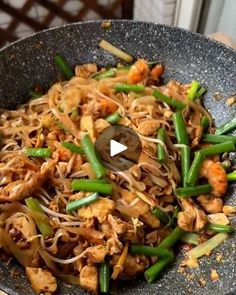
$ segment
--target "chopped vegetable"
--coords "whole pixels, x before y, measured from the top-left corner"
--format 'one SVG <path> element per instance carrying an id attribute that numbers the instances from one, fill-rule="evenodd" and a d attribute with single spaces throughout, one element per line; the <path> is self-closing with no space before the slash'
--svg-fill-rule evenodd
<path id="1" fill-rule="evenodd" d="M 142 255 L 151 256 L 165 257 L 169 257 L 171 256 L 171 252 L 167 249 L 159 247 L 146 246 L 142 245 L 131 245 L 129 249 L 129 252 L 134 255 L 138 254 Z"/>
<path id="2" fill-rule="evenodd" d="M 235 151 L 235 147 L 232 141 L 228 141 L 226 142 L 213 145 L 215 146 L 207 147 L 199 151 L 202 155 L 206 157 L 214 155 L 221 154 L 219 153 L 231 152 Z"/>
<path id="3" fill-rule="evenodd" d="M 190 244 L 199 245 L 199 238 L 197 234 L 193 233 L 185 233 L 181 238 L 180 240 L 183 242 Z"/>
<path id="4" fill-rule="evenodd" d="M 201 86 L 199 82 L 195 80 L 194 80 L 191 82 L 191 86 L 189 90 L 188 91 L 187 95 L 190 100 L 194 100 L 196 97 L 196 95 Z"/>
<path id="5" fill-rule="evenodd" d="M 67 62 L 61 55 L 61 54 L 58 53 L 54 58 L 55 63 L 62 72 L 67 79 L 69 80 L 74 76 L 73 72 Z"/>
<path id="6" fill-rule="evenodd" d="M 66 207 L 66 211 L 71 213 L 71 212 L 76 210 L 84 206 L 86 206 L 92 203 L 93 203 L 98 200 L 98 193 L 94 193 L 86 197 L 67 203 Z"/>
<path id="7" fill-rule="evenodd" d="M 202 163 L 205 158 L 200 151 L 196 152 L 195 153 L 194 159 L 190 167 L 189 172 L 186 178 L 186 182 L 185 182 L 187 186 L 193 186 L 195 185 L 198 178 L 199 173 Z"/>
<path id="8" fill-rule="evenodd" d="M 49 157 L 52 155 L 52 152 L 50 148 L 26 148 L 24 152 L 25 152 L 25 154 L 29 157 L 38 157 L 42 158 Z"/>
<path id="9" fill-rule="evenodd" d="M 116 112 L 112 114 L 107 117 L 106 116 L 106 121 L 110 123 L 112 125 L 113 125 L 117 124 L 120 120 L 122 118 L 118 112 Z"/>
<path id="10" fill-rule="evenodd" d="M 157 154 L 158 160 L 160 163 L 164 163 L 166 161 L 167 157 L 165 149 L 162 145 L 158 144 L 157 147 Z M 158 133 L 157 138 L 163 142 L 165 142 L 165 130 L 164 128 L 160 128 L 158 131 Z"/>
<path id="11" fill-rule="evenodd" d="M 150 283 L 153 282 L 164 269 L 174 260 L 174 256 L 170 251 L 171 255 L 171 256 L 167 258 L 166 257 L 164 258 L 159 259 L 157 263 L 156 263 L 146 270 L 144 274 L 145 278 L 149 284 Z"/>
<path id="12" fill-rule="evenodd" d="M 202 87 L 201 87 L 199 91 L 198 89 L 198 93 L 197 91 L 195 98 L 198 98 L 202 96 L 207 90 L 206 88 Z"/>
<path id="13" fill-rule="evenodd" d="M 112 185 L 103 181 L 101 181 L 85 179 L 77 180 L 79 179 L 74 179 L 71 184 L 71 187 L 73 191 L 83 191 L 92 192 L 96 192 L 104 194 L 109 195 L 112 193 Z"/>
<path id="14" fill-rule="evenodd" d="M 131 63 L 133 61 L 133 57 L 130 55 L 121 50 L 105 40 L 101 40 L 98 45 L 105 50 L 116 56 L 125 61 L 129 63 Z"/>
<path id="15" fill-rule="evenodd" d="M 189 141 L 187 132 L 186 127 L 182 113 L 180 111 L 173 114 L 173 121 L 175 129 L 177 141 L 180 144 L 189 145 Z"/>
<path id="16" fill-rule="evenodd" d="M 189 146 L 185 146 L 181 148 L 181 162 L 182 178 L 182 184 L 185 188 L 186 184 L 187 178 L 189 172 L 190 166 L 190 148 Z"/>
<path id="17" fill-rule="evenodd" d="M 161 223 L 165 225 L 170 223 L 171 219 L 170 221 L 170 217 L 169 214 L 164 211 L 159 207 L 154 207 L 151 211 L 153 215 L 161 221 Z"/>
<path id="18" fill-rule="evenodd" d="M 111 68 L 107 70 L 97 74 L 93 77 L 93 79 L 98 80 L 98 81 L 104 79 L 114 77 L 116 74 L 116 69 Z"/>
<path id="19" fill-rule="evenodd" d="M 234 171 L 232 172 L 228 174 L 227 173 L 227 177 L 228 181 L 236 181 L 236 171 Z"/>
<path id="20" fill-rule="evenodd" d="M 110 277 L 110 266 L 108 262 L 106 261 L 102 263 L 101 263 L 99 267 L 99 278 L 100 292 L 103 293 L 109 293 Z"/>
<path id="21" fill-rule="evenodd" d="M 168 249 L 172 247 L 185 233 L 185 231 L 181 229 L 181 228 L 177 226 L 158 246 L 158 248 L 166 248 Z"/>
<path id="22" fill-rule="evenodd" d="M 207 225 L 207 229 L 220 233 L 230 233 L 234 232 L 234 228 L 230 225 L 226 225 L 216 224 L 211 223 Z"/>
<path id="23" fill-rule="evenodd" d="M 117 83 L 115 86 L 116 93 L 117 92 L 123 92 L 128 93 L 132 91 L 133 92 L 141 92 L 145 90 L 145 87 L 142 85 L 127 84 L 123 83 Z"/>
<path id="24" fill-rule="evenodd" d="M 179 110 L 181 110 L 185 108 L 186 106 L 185 104 L 178 100 L 174 99 L 171 98 L 163 94 L 159 91 L 158 90 L 154 90 L 152 93 L 153 96 L 158 100 L 163 102 L 164 103 L 165 103 L 170 106 Z"/>
<path id="25" fill-rule="evenodd" d="M 205 116 L 203 116 L 201 120 L 201 125 L 205 131 L 206 130 L 209 128 L 210 122 L 209 118 Z"/>
<path id="26" fill-rule="evenodd" d="M 210 184 L 203 184 L 205 185 L 200 185 L 193 187 L 180 187 L 175 190 L 175 195 L 176 193 L 177 197 L 185 198 L 195 196 L 197 196 L 201 194 L 206 194 L 211 192 L 212 188 Z"/>
<path id="27" fill-rule="evenodd" d="M 222 243 L 228 238 L 228 234 L 226 233 L 219 233 L 214 236 L 206 241 L 198 245 L 198 246 L 191 250 L 187 252 L 187 256 L 191 258 L 195 258 L 195 259 L 199 258 L 204 255 L 206 255 L 215 248 L 219 246 Z"/>
<path id="28" fill-rule="evenodd" d="M 236 117 L 234 118 L 230 121 L 224 124 L 217 128 L 215 134 L 220 135 L 230 133 L 228 132 L 232 131 L 236 129 Z"/>
<path id="29" fill-rule="evenodd" d="M 40 213 L 32 217 L 35 219 L 35 222 L 39 230 L 44 237 L 51 236 L 53 233 L 53 229 L 50 224 L 46 214 L 45 213 L 41 207 L 39 202 L 37 199 L 30 197 L 24 200 L 28 208 L 32 211 L 38 213 Z M 42 217 L 42 218 L 39 217 L 43 216 Z M 37 215 L 37 219 L 36 217 Z"/>
<path id="30" fill-rule="evenodd" d="M 81 147 L 76 145 L 72 143 L 63 141 L 62 143 L 61 143 L 63 147 L 69 150 L 74 153 L 81 154 L 83 154 L 84 153 L 82 148 Z"/>
<path id="31" fill-rule="evenodd" d="M 235 145 L 236 143 L 236 137 L 234 136 L 221 135 L 209 134 L 204 134 L 201 139 L 203 143 L 204 142 L 216 144 L 222 143 L 230 141 L 234 143 Z"/>
<path id="32" fill-rule="evenodd" d="M 81 142 L 82 148 L 95 173 L 97 177 L 97 178 L 101 178 L 105 176 L 106 174 L 106 170 L 102 164 L 100 162 L 97 156 L 92 142 L 88 134 L 86 134 L 83 138 Z"/>

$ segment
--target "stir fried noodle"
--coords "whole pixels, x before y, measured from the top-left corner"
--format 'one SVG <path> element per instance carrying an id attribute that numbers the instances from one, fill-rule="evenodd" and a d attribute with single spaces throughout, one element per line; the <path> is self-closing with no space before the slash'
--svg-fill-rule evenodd
<path id="1" fill-rule="evenodd" d="M 95 64 L 76 65 L 75 75 L 67 81 L 55 83 L 47 93 L 22 105 L 16 110 L 2 110 L 0 129 L 1 138 L 0 167 L 0 246 L 6 253 L 15 257 L 26 269 L 27 275 L 33 287 L 38 293 L 45 292 L 54 293 L 57 288 L 56 276 L 71 284 L 79 285 L 91 292 L 108 291 L 109 280 L 130 279 L 143 273 L 148 282 L 152 282 L 164 268 L 174 260 L 174 243 L 180 240 L 198 245 L 191 257 L 197 258 L 205 254 L 199 254 L 198 247 L 214 238 L 207 247 L 211 250 L 223 241 L 231 230 L 231 225 L 219 223 L 211 216 L 223 214 L 223 197 L 227 190 L 228 182 L 226 173 L 223 167 L 220 154 L 235 150 L 233 141 L 209 143 L 203 133 L 214 133 L 211 123 L 211 117 L 201 104 L 200 95 L 194 88 L 194 83 L 185 85 L 173 80 L 164 85 L 161 81 L 164 70 L 162 64 L 150 65 L 147 61 L 140 59 L 130 67 L 119 66 L 108 70 L 98 70 Z M 94 142 L 104 129 L 114 123 L 130 127 L 139 135 L 142 145 L 142 151 L 138 162 L 126 171 L 114 171 L 105 168 L 94 152 Z M 212 152 L 211 147 L 216 144 L 216 152 Z M 218 228 L 213 226 L 218 223 Z"/>

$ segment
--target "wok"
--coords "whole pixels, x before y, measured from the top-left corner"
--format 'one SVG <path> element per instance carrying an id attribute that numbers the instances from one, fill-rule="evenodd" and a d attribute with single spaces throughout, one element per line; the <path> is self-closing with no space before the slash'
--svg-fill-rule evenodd
<path id="1" fill-rule="evenodd" d="M 152 61 L 164 62 L 166 68 L 164 79 L 174 78 L 182 82 L 188 82 L 194 79 L 199 80 L 208 90 L 204 100 L 205 107 L 211 112 L 217 126 L 235 115 L 236 106 L 229 107 L 225 104 L 226 98 L 235 93 L 236 89 L 236 52 L 217 42 L 196 34 L 180 29 L 152 23 L 129 21 L 120 21 L 112 21 L 111 29 L 101 29 L 101 21 L 93 21 L 68 25 L 58 28 L 50 29 L 14 43 L 0 50 L 0 107 L 13 108 L 17 105 L 26 101 L 29 90 L 38 84 L 43 85 L 46 90 L 52 82 L 58 78 L 59 73 L 53 62 L 53 58 L 58 51 L 67 59 L 72 67 L 81 63 L 94 62 L 101 66 L 115 65 L 119 60 L 97 47 L 98 41 L 103 38 L 123 49 L 135 57 L 142 57 Z M 168 269 L 154 284 L 149 285 L 141 277 L 129 282 L 120 282 L 113 285 L 113 294 L 160 294 L 164 295 L 171 294 L 221 294 L 236 293 L 236 238 L 233 234 L 225 243 L 214 251 L 214 255 L 200 259 L 200 269 L 188 271 L 194 277 L 184 275 L 177 271 L 182 257 L 180 253 L 175 264 Z M 13 261 L 8 265 L 0 262 L 0 288 L 10 294 L 30 295 L 34 293 L 29 285 L 21 267 Z M 84 290 L 61 283 L 59 293 L 64 295 L 75 294 L 87 294 Z M 231 186 L 226 202 L 236 205 L 236 196 L 235 187 Z M 216 269 L 221 279 L 215 283 L 210 280 L 211 269 Z M 224 261 L 219 263 L 215 261 L 216 254 L 223 254 Z M 214 100 L 212 97 L 214 92 L 219 92 L 222 96 L 221 100 Z M 18 271 L 15 275 L 11 275 L 12 270 Z"/>

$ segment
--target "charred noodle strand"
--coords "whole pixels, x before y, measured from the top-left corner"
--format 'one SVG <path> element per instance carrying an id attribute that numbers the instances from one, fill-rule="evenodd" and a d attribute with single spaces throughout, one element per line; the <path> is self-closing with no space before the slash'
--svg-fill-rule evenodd
<path id="1" fill-rule="evenodd" d="M 106 174 L 106 170 L 100 162 L 95 152 L 95 150 L 92 142 L 88 134 L 86 134 L 81 141 L 81 144 L 85 154 L 93 169 L 97 177 L 97 178 L 101 178 L 105 176 Z"/>
<path id="2" fill-rule="evenodd" d="M 117 263 L 114 267 L 113 272 L 111 277 L 113 280 L 117 279 L 118 275 L 119 277 L 120 271 L 121 273 L 123 269 L 123 265 L 126 259 L 128 252 L 129 247 L 129 243 L 128 240 L 125 244 L 125 245 L 121 254 Z"/>

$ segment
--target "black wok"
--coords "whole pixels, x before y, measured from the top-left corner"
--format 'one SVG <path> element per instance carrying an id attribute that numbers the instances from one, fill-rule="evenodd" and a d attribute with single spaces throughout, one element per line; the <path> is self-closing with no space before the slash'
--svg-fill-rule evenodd
<path id="1" fill-rule="evenodd" d="M 22 40 L 0 50 L 0 107 L 13 108 L 18 104 L 26 101 L 28 92 L 37 84 L 43 85 L 45 89 L 58 77 L 58 72 L 53 63 L 53 56 L 58 52 L 62 53 L 73 67 L 77 64 L 89 62 L 94 62 L 103 66 L 114 64 L 118 62 L 116 58 L 98 48 L 97 44 L 102 38 L 111 42 L 136 57 L 144 57 L 151 61 L 160 61 L 166 65 L 165 79 L 174 78 L 182 82 L 187 82 L 196 79 L 208 88 L 204 101 L 206 107 L 211 113 L 217 125 L 229 120 L 235 115 L 236 106 L 229 107 L 225 104 L 226 98 L 236 92 L 236 52 L 219 43 L 194 33 L 179 29 L 156 24 L 130 21 L 113 21 L 111 29 L 100 29 L 101 21 L 93 21 L 84 23 L 78 23 L 44 31 Z M 200 294 L 227 294 L 236 291 L 236 239 L 234 235 L 217 249 L 211 257 L 207 257 L 200 260 L 200 270 L 186 272 L 195 274 L 193 279 L 177 271 L 181 259 L 180 255 L 175 264 L 170 268 L 153 284 L 149 285 L 140 278 L 129 282 L 117 282 L 113 287 L 115 294 Z M 8 265 L 0 262 L 0 288 L 10 294 L 30 295 L 34 294 L 26 279 L 22 268 L 13 261 Z M 60 284 L 60 294 L 86 294 L 81 288 Z M 228 202 L 236 205 L 236 198 L 235 187 L 231 186 L 228 196 Z M 220 277 L 219 282 L 211 282 L 210 277 L 211 269 L 216 269 Z M 214 92 L 221 92 L 222 98 L 219 102 L 212 98 Z M 219 263 L 214 259 L 218 253 L 223 254 L 224 261 Z M 17 275 L 11 276 L 11 270 L 17 270 Z M 203 279 L 207 282 L 204 286 L 199 282 Z"/>

